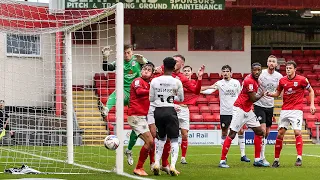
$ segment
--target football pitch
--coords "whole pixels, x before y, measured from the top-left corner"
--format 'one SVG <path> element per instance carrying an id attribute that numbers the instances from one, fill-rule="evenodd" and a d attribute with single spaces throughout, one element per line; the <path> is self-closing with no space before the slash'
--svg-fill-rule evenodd
<path id="1" fill-rule="evenodd" d="M 177 169 L 182 173 L 177 177 L 172 177 L 162 173 L 162 176 L 155 176 L 150 172 L 149 160 L 147 160 L 144 168 L 149 175 L 148 178 L 153 179 L 166 179 L 170 178 L 183 179 L 195 179 L 199 180 L 206 179 L 219 179 L 217 180 L 232 179 L 244 180 L 251 179 L 267 180 L 274 179 L 281 179 L 300 180 L 317 179 L 320 174 L 320 145 L 304 145 L 303 165 L 300 167 L 295 167 L 294 165 L 296 158 L 296 151 L 294 145 L 284 145 L 281 155 L 279 168 L 270 168 L 255 167 L 251 163 L 240 162 L 239 146 L 232 146 L 228 155 L 228 161 L 229 169 L 224 169 L 218 168 L 221 150 L 221 146 L 193 146 L 189 147 L 187 157 L 188 164 L 182 165 L 178 160 Z M 24 163 L 29 166 L 43 172 L 82 173 L 89 173 L 87 174 L 57 174 L 35 175 L 22 175 L 0 174 L 0 179 L 46 178 L 86 180 L 125 179 L 130 179 L 124 176 L 119 176 L 113 173 L 98 173 L 91 170 L 85 170 L 82 165 L 86 165 L 95 168 L 111 170 L 115 162 L 114 152 L 106 150 L 104 147 L 75 147 L 75 162 L 80 164 L 73 165 L 69 165 L 63 162 L 65 156 L 66 148 L 50 147 L 40 147 L 4 146 L 0 148 L 0 170 L 3 172 L 5 168 L 17 167 Z M 272 164 L 273 159 L 274 145 L 268 145 L 266 149 L 267 160 Z M 246 147 L 247 156 L 253 161 L 253 153 L 254 147 L 251 145 Z M 124 168 L 127 173 L 133 175 L 134 166 L 130 166 L 125 163 Z M 134 147 L 134 158 L 136 164 L 140 147 Z M 93 155 L 100 154 L 99 157 Z"/>

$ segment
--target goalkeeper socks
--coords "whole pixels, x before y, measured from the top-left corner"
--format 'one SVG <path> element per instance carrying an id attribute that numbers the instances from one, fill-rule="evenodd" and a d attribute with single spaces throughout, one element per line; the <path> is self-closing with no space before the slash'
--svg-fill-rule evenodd
<path id="1" fill-rule="evenodd" d="M 178 138 L 175 138 L 171 139 L 171 163 L 170 167 L 174 169 L 175 169 L 175 167 L 179 154 L 179 149 Z"/>
<path id="2" fill-rule="evenodd" d="M 254 135 L 254 139 L 255 153 L 255 161 L 260 160 L 260 156 L 262 147 L 262 138 L 263 138 L 262 136 Z"/>
<path id="3" fill-rule="evenodd" d="M 302 137 L 303 136 L 299 135 L 297 136 L 296 137 L 296 149 L 298 157 L 299 158 L 301 159 L 302 155 L 303 147 L 303 142 Z"/>
<path id="4" fill-rule="evenodd" d="M 129 142 L 128 146 L 128 150 L 132 150 L 132 149 L 136 142 L 138 138 L 138 137 L 134 131 L 131 131 Z"/>
<path id="5" fill-rule="evenodd" d="M 162 166 L 165 167 L 169 165 L 169 161 L 168 160 L 170 153 L 171 148 L 171 144 L 169 140 L 168 139 L 165 143 L 162 156 Z"/>
<path id="6" fill-rule="evenodd" d="M 188 146 L 188 141 L 186 138 L 184 141 L 183 139 L 181 145 L 182 155 L 180 156 L 185 157 L 186 157 L 187 150 Z"/>
<path id="7" fill-rule="evenodd" d="M 242 157 L 246 155 L 245 152 L 245 140 L 243 135 L 238 135 L 238 141 L 240 149 L 241 154 L 241 158 Z"/>
<path id="8" fill-rule="evenodd" d="M 140 151 L 139 159 L 137 164 L 136 169 L 140 169 L 144 167 L 143 166 L 145 162 L 148 157 L 149 151 L 145 146 L 142 146 L 142 147 Z"/>
<path id="9" fill-rule="evenodd" d="M 227 136 L 224 142 L 222 149 L 221 160 L 226 160 L 226 157 L 228 153 L 232 140 L 229 136 Z"/>
<path id="10" fill-rule="evenodd" d="M 260 156 L 261 156 L 261 159 L 265 159 L 265 150 L 267 142 L 267 137 L 266 137 L 264 138 L 263 139 L 262 144 L 262 148 Z"/>
<path id="11" fill-rule="evenodd" d="M 156 148 L 155 161 L 156 164 L 160 164 L 160 160 L 163 154 L 164 148 L 164 146 L 166 142 L 166 140 L 160 140 L 160 138 L 157 142 Z"/>
<path id="12" fill-rule="evenodd" d="M 155 161 L 155 142 L 153 141 L 152 147 L 149 152 L 150 162 L 150 164 L 153 164 Z"/>
<path id="13" fill-rule="evenodd" d="M 278 139 L 276 139 L 275 150 L 275 161 L 279 161 L 280 154 L 282 149 L 283 141 L 283 139 L 276 138 Z"/>

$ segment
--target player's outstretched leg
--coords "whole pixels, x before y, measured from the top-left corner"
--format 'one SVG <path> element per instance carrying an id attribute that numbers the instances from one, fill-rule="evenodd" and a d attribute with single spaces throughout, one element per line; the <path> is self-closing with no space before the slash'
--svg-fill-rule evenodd
<path id="1" fill-rule="evenodd" d="M 250 162 L 250 159 L 246 156 L 245 149 L 245 144 L 244 131 L 245 130 L 241 129 L 238 134 L 238 141 L 240 149 L 241 156 L 240 160 L 244 162 Z"/>
<path id="2" fill-rule="evenodd" d="M 139 159 L 136 168 L 134 170 L 134 174 L 141 176 L 146 176 L 148 175 L 143 168 L 143 166 L 149 154 L 149 152 L 153 147 L 153 139 L 151 134 L 149 131 L 140 135 L 140 138 L 144 140 L 145 144 L 142 147 L 140 151 Z"/>
<path id="3" fill-rule="evenodd" d="M 255 134 L 254 139 L 255 153 L 255 157 L 254 164 L 252 165 L 259 167 L 269 167 L 269 164 L 265 164 L 261 158 L 262 141 L 262 140 L 264 137 L 264 132 L 261 127 L 262 126 L 257 126 L 259 127 L 252 127 L 252 131 L 253 130 Z"/>
<path id="4" fill-rule="evenodd" d="M 138 138 L 138 137 L 134 131 L 131 131 L 129 142 L 128 147 L 125 152 L 125 154 L 127 157 L 127 161 L 130 166 L 132 166 L 134 162 L 133 158 L 132 155 L 133 157 L 132 149 L 136 142 Z"/>
<path id="5" fill-rule="evenodd" d="M 274 149 L 275 154 L 274 157 L 275 157 L 274 161 L 272 165 L 272 167 L 276 168 L 280 166 L 279 157 L 280 159 L 280 154 L 282 149 L 283 143 L 284 133 L 285 135 L 286 130 L 285 128 L 281 128 L 278 130 L 278 134 L 276 140 L 275 147 L 275 151 Z"/>
<path id="6" fill-rule="evenodd" d="M 221 156 L 221 159 L 219 165 L 220 168 L 229 168 L 229 167 L 226 162 L 226 157 L 230 148 L 232 141 L 235 137 L 237 133 L 237 132 L 230 129 L 230 131 L 223 144 Z"/>

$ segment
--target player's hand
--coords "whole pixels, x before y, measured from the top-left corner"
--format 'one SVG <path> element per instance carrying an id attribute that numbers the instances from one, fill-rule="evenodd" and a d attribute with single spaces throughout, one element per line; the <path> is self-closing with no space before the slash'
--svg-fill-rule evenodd
<path id="1" fill-rule="evenodd" d="M 102 53 L 104 59 L 109 57 L 110 56 L 112 51 L 110 46 L 105 46 L 104 48 L 103 46 Z"/>
<path id="2" fill-rule="evenodd" d="M 134 54 L 135 58 L 136 56 L 136 61 L 140 64 L 145 64 L 144 60 L 143 59 L 143 55 L 139 54 Z"/>
<path id="3" fill-rule="evenodd" d="M 205 67 L 205 65 L 202 65 L 199 70 L 198 73 L 198 79 L 201 80 L 204 73 Z"/>
<path id="4" fill-rule="evenodd" d="M 272 93 L 268 92 L 267 90 L 264 94 L 265 96 L 272 97 Z"/>
<path id="5" fill-rule="evenodd" d="M 162 73 L 162 68 L 160 66 L 155 68 L 155 72 L 154 73 L 158 74 L 162 74 L 163 72 Z"/>
<path id="6" fill-rule="evenodd" d="M 316 111 L 316 109 L 314 105 L 311 105 L 310 107 L 310 111 L 312 115 L 314 115 Z"/>
<path id="7" fill-rule="evenodd" d="M 177 113 L 181 111 L 180 106 L 178 105 L 174 105 L 174 108 Z"/>

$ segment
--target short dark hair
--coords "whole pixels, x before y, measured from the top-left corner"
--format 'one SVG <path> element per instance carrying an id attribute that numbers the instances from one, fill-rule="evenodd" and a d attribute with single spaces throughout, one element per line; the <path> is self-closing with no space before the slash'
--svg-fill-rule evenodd
<path id="1" fill-rule="evenodd" d="M 169 71 L 173 71 L 175 67 L 176 63 L 176 61 L 171 57 L 166 57 L 163 61 L 164 69 Z"/>
<path id="2" fill-rule="evenodd" d="M 187 65 L 183 67 L 183 69 L 188 68 L 190 68 L 192 72 L 192 70 L 193 70 L 191 66 Z"/>
<path id="3" fill-rule="evenodd" d="M 230 72 L 232 72 L 232 68 L 228 65 L 223 65 L 225 66 L 222 66 L 221 70 L 223 71 L 225 69 L 229 69 Z"/>
<path id="4" fill-rule="evenodd" d="M 181 58 L 185 63 L 185 57 L 179 54 L 172 56 L 174 57 L 178 57 Z"/>
<path id="5" fill-rule="evenodd" d="M 286 64 L 286 66 L 291 65 L 295 66 L 293 67 L 296 68 L 297 68 L 297 65 L 295 61 L 288 61 Z"/>
<path id="6" fill-rule="evenodd" d="M 4 100 L 0 100 L 0 103 L 5 103 L 5 101 Z"/>
<path id="7" fill-rule="evenodd" d="M 256 66 L 258 66 L 262 67 L 260 63 L 258 62 L 256 62 L 251 65 L 251 69 L 252 69 Z"/>
<path id="8" fill-rule="evenodd" d="M 147 66 L 152 68 L 152 72 L 153 72 L 155 67 L 153 63 L 149 61 L 147 63 L 142 66 L 142 68 L 147 67 Z"/>
<path id="9" fill-rule="evenodd" d="M 130 49 L 133 50 L 133 46 L 130 44 L 125 44 L 124 46 L 124 50 Z"/>

